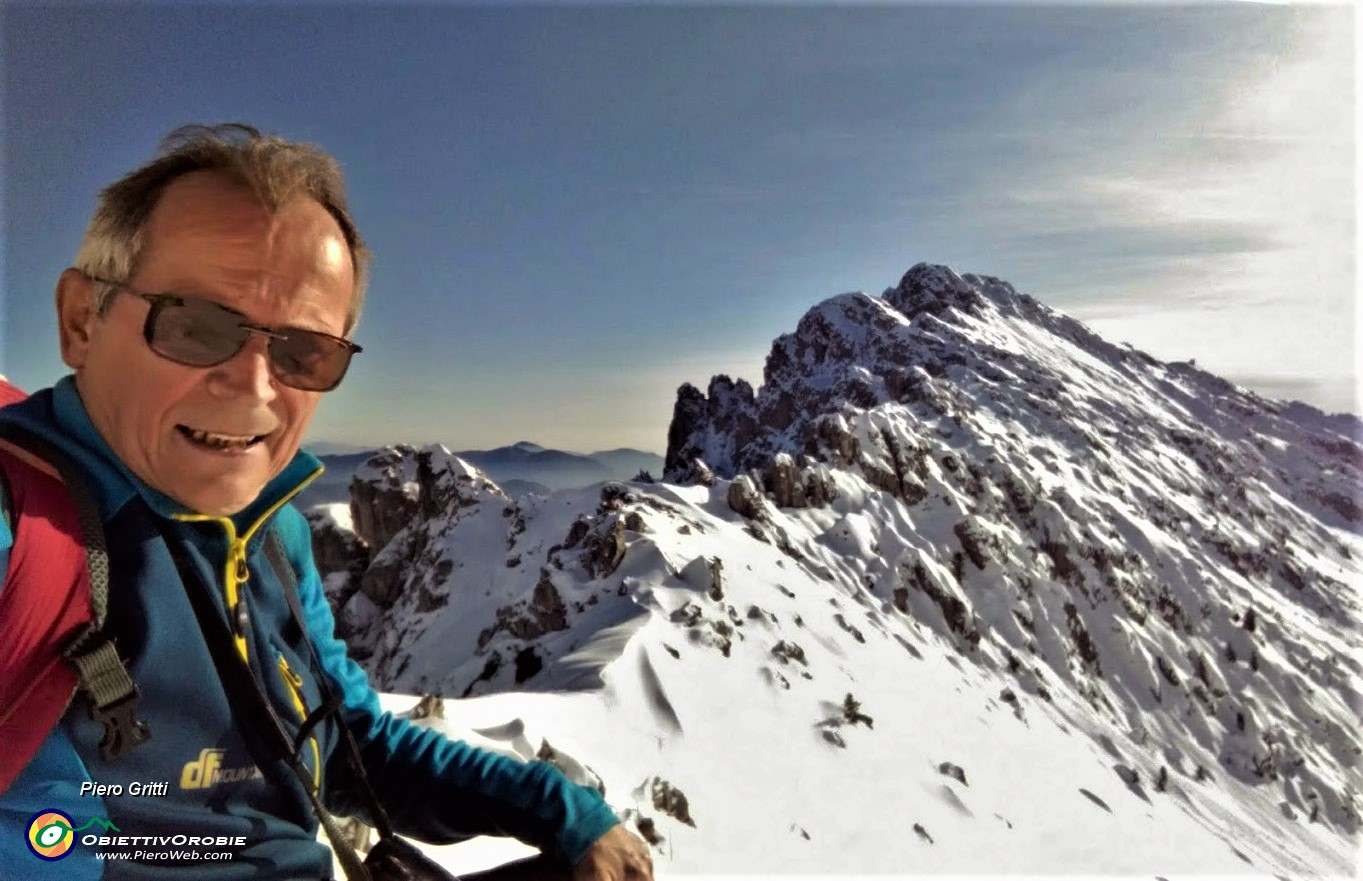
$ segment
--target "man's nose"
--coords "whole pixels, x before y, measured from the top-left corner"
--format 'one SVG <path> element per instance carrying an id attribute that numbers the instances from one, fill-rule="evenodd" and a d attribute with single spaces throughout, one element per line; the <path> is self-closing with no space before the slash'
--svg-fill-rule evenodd
<path id="1" fill-rule="evenodd" d="M 240 351 L 223 363 L 211 369 L 210 380 L 215 389 L 225 396 L 247 396 L 264 401 L 274 400 L 278 393 L 269 365 L 268 346 L 271 338 L 265 333 L 253 333 Z"/>

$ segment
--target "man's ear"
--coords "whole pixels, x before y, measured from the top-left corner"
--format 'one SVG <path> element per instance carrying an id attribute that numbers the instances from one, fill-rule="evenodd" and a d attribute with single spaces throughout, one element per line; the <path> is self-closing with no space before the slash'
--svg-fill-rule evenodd
<path id="1" fill-rule="evenodd" d="M 64 363 L 73 370 L 80 370 L 86 362 L 94 322 L 97 318 L 94 284 L 87 276 L 72 267 L 63 272 L 58 281 L 55 294 L 59 331 L 61 356 Z"/>

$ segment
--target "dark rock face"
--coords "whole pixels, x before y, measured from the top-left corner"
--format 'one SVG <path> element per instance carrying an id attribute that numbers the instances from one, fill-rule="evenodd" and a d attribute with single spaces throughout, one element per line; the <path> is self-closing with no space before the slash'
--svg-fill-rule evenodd
<path id="1" fill-rule="evenodd" d="M 397 445 L 378 452 L 356 471 L 351 483 L 351 512 L 356 536 L 376 552 L 387 546 L 397 534 L 415 523 L 455 512 L 461 505 L 476 504 L 486 492 L 511 501 L 494 483 L 440 446 L 431 446 L 418 450 L 408 445 Z"/>
<path id="2" fill-rule="evenodd" d="M 310 511 L 307 515 L 312 541 L 314 559 L 323 582 L 327 598 L 334 611 L 339 613 L 361 587 L 361 580 L 370 562 L 370 549 L 356 534 L 322 513 Z M 344 639 L 350 635 L 351 629 L 345 615 L 337 614 L 337 636 Z"/>
<path id="3" fill-rule="evenodd" d="M 361 571 L 369 565 L 369 547 L 354 532 L 341 528 L 330 519 L 319 516 L 309 516 L 314 560 L 322 577 L 339 572 L 349 572 L 357 568 Z"/>
<path id="4" fill-rule="evenodd" d="M 552 632 L 561 631 L 567 628 L 567 608 L 547 569 L 542 569 L 529 601 L 498 609 L 496 623 L 481 634 L 478 641 L 480 650 L 485 648 L 498 631 L 504 630 L 521 641 L 531 641 Z"/>
<path id="5" fill-rule="evenodd" d="M 369 566 L 362 574 L 360 580 L 360 592 L 381 608 L 389 608 L 397 599 L 406 581 L 407 571 L 401 560 L 390 557 Z"/>
<path id="6" fill-rule="evenodd" d="M 847 420 L 836 414 L 818 417 L 810 421 L 805 427 L 805 452 L 812 456 L 824 456 L 833 467 L 846 467 L 858 460 L 860 449 L 859 440 L 850 432 Z"/>
<path id="7" fill-rule="evenodd" d="M 947 267 L 920 263 L 905 273 L 897 287 L 886 292 L 885 300 L 910 319 L 924 312 L 939 315 L 949 309 L 956 309 L 963 313 L 978 316 L 983 312 L 984 299 L 972 285 Z"/>
<path id="8" fill-rule="evenodd" d="M 740 448 L 753 441 L 757 437 L 758 427 L 754 414 L 754 394 L 751 385 L 743 379 L 735 381 L 722 374 L 714 377 L 709 386 L 707 400 L 714 416 L 712 423 L 720 434 L 733 439 L 734 446 Z"/>
<path id="9" fill-rule="evenodd" d="M 734 381 L 722 374 L 712 378 L 705 396 L 689 384 L 683 385 L 678 392 L 665 460 L 665 475 L 685 475 L 690 482 L 702 482 L 711 460 L 728 461 L 735 449 L 744 447 L 755 441 L 761 432 L 751 385 L 743 380 Z"/>
<path id="10" fill-rule="evenodd" d="M 351 489 L 351 513 L 356 535 L 370 548 L 382 549 L 400 531 L 412 522 L 418 512 L 417 487 L 415 481 L 415 449 L 407 445 L 398 445 L 381 451 L 369 460 L 364 467 L 365 476 L 352 478 Z M 405 471 L 411 471 L 409 478 Z"/>
<path id="11" fill-rule="evenodd" d="M 584 562 L 585 569 L 594 577 L 601 578 L 613 574 L 623 559 L 626 549 L 626 541 L 625 537 L 626 525 L 623 519 L 616 519 L 605 533 L 591 533 L 586 536 Z"/>
<path id="12" fill-rule="evenodd" d="M 787 454 L 779 454 L 771 460 L 763 471 L 763 483 L 765 491 L 771 494 L 777 507 L 790 507 L 795 508 L 807 506 L 803 479 L 792 457 Z"/>
<path id="13" fill-rule="evenodd" d="M 709 421 L 709 404 L 704 394 L 687 382 L 679 388 L 668 435 L 668 444 L 664 463 L 665 474 L 673 474 L 690 468 L 694 453 L 689 457 L 685 456 L 684 448 L 689 444 L 692 436 L 705 429 Z"/>
<path id="14" fill-rule="evenodd" d="M 808 467 L 802 474 L 804 481 L 804 492 L 806 503 L 811 507 L 825 507 L 838 498 L 838 490 L 831 475 L 827 471 L 814 467 Z"/>
<path id="15" fill-rule="evenodd" d="M 765 499 L 750 477 L 742 474 L 731 483 L 728 491 L 727 500 L 730 509 L 747 519 L 759 519 L 763 516 L 765 505 Z"/>

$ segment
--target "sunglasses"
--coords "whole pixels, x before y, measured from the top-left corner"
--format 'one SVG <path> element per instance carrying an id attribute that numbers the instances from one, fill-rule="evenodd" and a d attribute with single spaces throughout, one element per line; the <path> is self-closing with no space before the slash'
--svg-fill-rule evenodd
<path id="1" fill-rule="evenodd" d="M 206 299 L 176 294 L 143 292 L 120 282 L 89 276 L 91 280 L 136 296 L 148 302 L 150 307 L 143 329 L 144 338 L 153 352 L 174 362 L 193 367 L 211 367 L 224 363 L 240 352 L 252 334 L 266 335 L 269 367 L 272 375 L 284 385 L 307 391 L 329 391 L 338 386 L 347 371 L 352 355 L 362 351 L 361 347 L 343 338 L 315 331 L 289 327 L 272 328 L 252 323 L 241 313 Z"/>

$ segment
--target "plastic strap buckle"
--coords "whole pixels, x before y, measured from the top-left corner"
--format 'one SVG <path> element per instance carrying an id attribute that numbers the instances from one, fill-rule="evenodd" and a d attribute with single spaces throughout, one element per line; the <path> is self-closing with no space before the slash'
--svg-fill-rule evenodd
<path id="1" fill-rule="evenodd" d="M 150 729 L 146 723 L 136 718 L 136 714 L 141 695 L 134 685 L 132 694 L 111 706 L 103 707 L 91 704 L 91 717 L 105 725 L 105 736 L 100 745 L 101 757 L 106 760 L 117 758 L 150 739 Z"/>
<path id="2" fill-rule="evenodd" d="M 141 696 L 140 691 L 132 681 L 112 641 L 88 624 L 77 633 L 63 653 L 66 660 L 76 668 L 82 688 L 90 699 L 90 717 L 104 725 L 105 735 L 100 744 L 100 756 L 106 760 L 120 757 L 151 738 L 150 727 L 136 716 Z"/>

